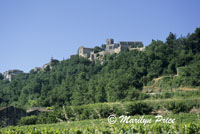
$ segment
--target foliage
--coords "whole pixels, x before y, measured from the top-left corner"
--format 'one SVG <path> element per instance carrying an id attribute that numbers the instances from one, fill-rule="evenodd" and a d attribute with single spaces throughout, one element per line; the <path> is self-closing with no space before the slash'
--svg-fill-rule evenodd
<path id="1" fill-rule="evenodd" d="M 3 75 L 4 74 L 0 73 L 0 80 L 3 80 Z"/>
<path id="2" fill-rule="evenodd" d="M 152 107 L 145 103 L 137 102 L 138 103 L 134 103 L 127 106 L 127 112 L 130 114 L 128 115 L 133 115 L 140 114 L 138 115 L 149 114 L 151 111 L 152 113 Z"/>
<path id="3" fill-rule="evenodd" d="M 48 69 L 39 71 L 37 73 L 32 70 L 28 73 L 17 75 L 11 82 L 2 79 L 2 75 L 0 73 L 0 106 L 13 105 L 24 108 L 35 106 L 43 106 L 47 107 L 52 106 L 57 106 L 68 105 L 66 106 L 89 104 L 104 102 L 129 101 L 139 100 L 147 98 L 149 96 L 141 92 L 144 86 L 151 82 L 153 78 L 166 75 L 167 76 L 173 76 L 169 79 L 163 80 L 163 84 L 162 90 L 176 88 L 183 86 L 198 87 L 200 86 L 200 35 L 200 28 L 197 28 L 194 33 L 191 34 L 186 37 L 177 38 L 175 34 L 170 33 L 165 42 L 152 40 L 152 43 L 145 48 L 145 51 L 136 51 L 138 50 L 123 52 L 117 55 L 117 54 L 106 56 L 103 64 L 94 63 L 84 58 L 78 56 L 74 56 L 69 59 L 65 60 L 59 62 L 55 60 L 52 67 Z M 96 50 L 99 51 L 103 49 L 103 45 L 102 48 L 96 46 Z"/>
<path id="4" fill-rule="evenodd" d="M 104 50 L 100 47 L 96 46 L 94 48 L 94 53 L 98 53 L 99 52 Z M 102 45 L 102 47 L 103 47 L 103 46 Z"/>
<path id="5" fill-rule="evenodd" d="M 36 124 L 37 118 L 38 117 L 34 115 L 32 116 L 22 117 L 18 124 L 21 125 L 31 125 Z"/>
<path id="6" fill-rule="evenodd" d="M 55 118 L 57 118 L 61 119 L 65 121 L 75 121 L 90 119 L 100 119 L 107 118 L 109 115 L 114 114 L 118 116 L 124 115 L 128 115 L 132 116 L 137 115 L 148 115 L 159 110 L 168 110 L 168 112 L 171 112 L 176 114 L 181 113 L 188 113 L 193 108 L 200 108 L 200 99 L 196 98 L 191 98 L 193 99 L 175 99 L 177 100 L 171 99 L 151 100 L 139 101 L 129 102 L 125 102 L 117 103 L 119 102 L 113 103 L 99 103 L 86 105 L 76 106 L 67 106 L 65 107 L 65 111 L 64 113 L 62 109 L 57 109 L 57 111 L 53 112 L 58 114 Z M 65 116 L 67 116 L 67 120 L 66 120 Z M 47 116 L 44 117 L 47 118 Z"/>
<path id="7" fill-rule="evenodd" d="M 25 128 L 19 127 L 10 127 L 4 130 L 0 131 L 0 134 L 19 134 L 17 133 L 24 134 L 70 134 L 97 134 L 101 133 L 106 134 L 116 134 L 139 133 L 146 133 L 144 134 L 150 133 L 159 134 L 164 133 L 164 134 L 168 133 L 172 133 L 191 134 L 196 134 L 200 133 L 200 125 L 199 123 L 179 124 L 174 124 L 157 123 L 153 124 L 143 125 L 142 124 L 122 125 L 113 125 L 107 126 L 109 125 L 105 125 L 102 127 L 89 127 L 89 126 L 82 128 L 64 128 L 62 129 L 49 127 L 45 127 L 37 128 L 37 129 L 33 127 L 23 127 Z"/>

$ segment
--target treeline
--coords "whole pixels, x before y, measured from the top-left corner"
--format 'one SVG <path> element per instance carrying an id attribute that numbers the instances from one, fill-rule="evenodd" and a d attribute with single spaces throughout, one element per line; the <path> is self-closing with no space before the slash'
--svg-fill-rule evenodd
<path id="1" fill-rule="evenodd" d="M 146 47 L 145 51 L 132 51 L 122 52 L 117 55 L 106 55 L 104 64 L 95 63 L 81 57 L 75 56 L 67 60 L 63 60 L 52 68 L 44 71 L 36 72 L 32 69 L 29 73 L 17 75 L 15 79 L 10 82 L 3 79 L 2 74 L 0 74 L 0 106 L 13 105 L 25 108 L 35 106 L 46 106 L 78 105 L 104 102 L 129 101 L 147 98 L 146 94 L 141 93 L 142 88 L 155 78 L 164 75 L 176 75 L 179 70 L 179 75 L 169 82 L 169 85 L 175 85 L 176 87 L 185 86 L 189 86 L 196 87 L 200 86 L 200 28 L 197 28 L 194 33 L 189 34 L 185 37 L 176 38 L 176 34 L 170 33 L 165 42 L 158 40 L 152 40 L 152 43 Z"/>
<path id="2" fill-rule="evenodd" d="M 175 100 L 171 99 L 167 100 L 147 101 L 136 101 L 132 102 L 112 103 L 100 103 L 92 104 L 77 106 L 66 106 L 61 108 L 59 107 L 55 108 L 55 110 L 51 112 L 43 112 L 38 116 L 34 116 L 36 115 L 24 117 L 17 123 L 20 125 L 24 125 L 43 124 L 54 123 L 62 121 L 78 121 L 83 120 L 100 119 L 104 119 L 108 117 L 113 114 L 119 117 L 122 115 L 132 116 L 139 115 L 157 115 L 159 110 L 160 111 L 161 111 L 169 116 L 170 115 L 181 114 L 187 113 L 189 117 L 193 115 L 194 114 L 190 113 L 193 108 L 200 108 L 200 98 L 195 98 L 197 99 L 181 99 Z M 181 118 L 179 121 L 181 122 Z M 190 119 L 192 118 L 187 118 Z"/>

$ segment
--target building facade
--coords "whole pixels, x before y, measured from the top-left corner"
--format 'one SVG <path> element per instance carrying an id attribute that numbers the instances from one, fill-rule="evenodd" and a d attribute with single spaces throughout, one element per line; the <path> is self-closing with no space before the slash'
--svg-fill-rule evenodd
<path id="1" fill-rule="evenodd" d="M 78 52 L 79 56 L 86 58 L 89 58 L 92 51 L 93 53 L 94 49 L 92 48 L 86 48 L 82 46 L 78 49 Z"/>
<path id="2" fill-rule="evenodd" d="M 23 71 L 16 69 L 14 70 L 9 70 L 5 72 L 4 73 L 4 79 L 6 79 L 10 81 L 14 78 L 14 76 L 18 75 L 23 73 Z"/>
<path id="3" fill-rule="evenodd" d="M 6 107 L 0 108 L 0 126 L 5 127 L 3 126 L 16 125 L 17 123 L 21 118 L 21 117 L 25 117 L 26 115 L 26 111 L 22 109 L 14 107 L 15 106 L 10 106 Z"/>

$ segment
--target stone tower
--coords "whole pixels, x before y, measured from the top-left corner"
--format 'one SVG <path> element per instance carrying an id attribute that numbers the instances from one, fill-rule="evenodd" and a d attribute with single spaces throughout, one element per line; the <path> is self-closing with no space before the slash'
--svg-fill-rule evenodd
<path id="1" fill-rule="evenodd" d="M 114 44 L 114 39 L 110 38 L 111 39 L 107 39 L 106 42 L 107 46 L 109 44 Z"/>

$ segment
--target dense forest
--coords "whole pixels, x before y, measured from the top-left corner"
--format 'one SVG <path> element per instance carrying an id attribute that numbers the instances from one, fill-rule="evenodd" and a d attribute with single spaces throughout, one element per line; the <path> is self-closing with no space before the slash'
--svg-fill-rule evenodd
<path id="1" fill-rule="evenodd" d="M 87 59 L 78 56 L 74 56 L 69 59 L 61 61 L 50 69 L 47 69 L 43 71 L 36 72 L 32 70 L 28 73 L 21 74 L 17 76 L 10 83 L 8 80 L 4 80 L 2 74 L 0 74 L 0 106 L 13 105 L 25 108 L 36 106 L 43 106 L 48 107 L 48 106 L 77 105 L 88 104 L 102 102 L 129 101 L 145 98 L 145 94 L 143 91 L 143 87 L 149 85 L 153 79 L 162 76 L 173 76 L 177 75 L 177 70 L 179 70 L 179 74 L 177 77 L 173 77 L 167 81 L 165 86 L 175 87 L 177 88 L 186 86 L 199 88 L 200 84 L 200 28 L 197 28 L 194 33 L 189 34 L 185 37 L 181 37 L 177 38 L 175 34 L 170 33 L 165 42 L 158 40 L 152 40 L 151 44 L 147 45 L 144 51 L 136 51 L 138 50 L 122 52 L 120 54 L 106 55 L 105 60 L 103 64 L 92 62 Z"/>

